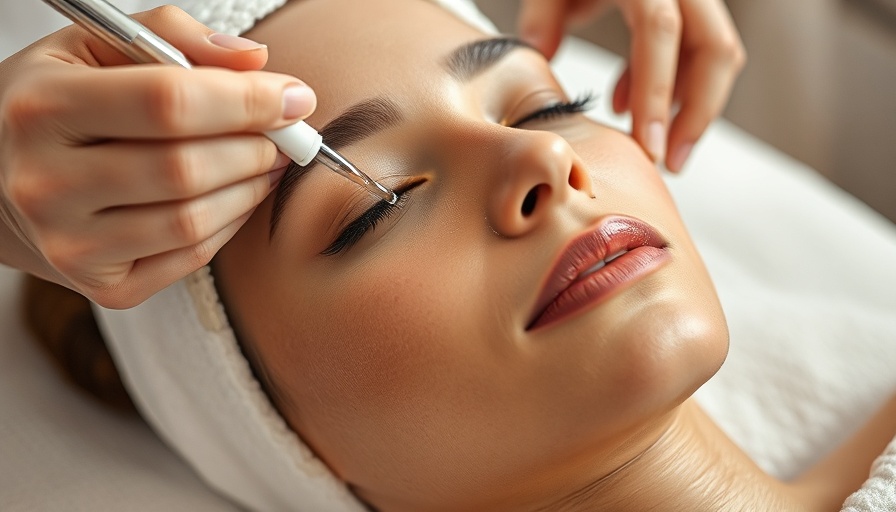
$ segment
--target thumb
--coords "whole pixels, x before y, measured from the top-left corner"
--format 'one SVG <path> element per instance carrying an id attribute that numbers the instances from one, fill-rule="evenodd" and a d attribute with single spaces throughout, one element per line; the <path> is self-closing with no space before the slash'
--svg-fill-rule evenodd
<path id="1" fill-rule="evenodd" d="M 266 46 L 244 38 L 221 33 L 217 33 L 194 19 L 181 9 L 168 5 L 133 15 L 135 19 L 158 35 L 184 54 L 193 64 L 227 68 L 235 70 L 258 70 L 264 66 L 268 57 Z M 84 42 L 100 65 L 112 65 L 133 64 L 131 60 L 101 40 L 92 37 Z"/>
<path id="2" fill-rule="evenodd" d="M 564 34 L 569 0 L 523 0 L 518 21 L 518 28 L 521 39 L 535 48 L 549 59 L 556 53 Z"/>

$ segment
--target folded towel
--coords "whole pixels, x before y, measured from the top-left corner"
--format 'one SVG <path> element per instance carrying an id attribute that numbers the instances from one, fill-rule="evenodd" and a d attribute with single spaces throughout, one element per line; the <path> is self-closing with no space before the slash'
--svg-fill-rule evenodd
<path id="1" fill-rule="evenodd" d="M 249 30 L 255 23 L 286 3 L 286 0 L 180 0 L 177 4 L 194 17 L 213 29 L 219 32 L 237 35 Z M 494 26 L 476 7 L 470 0 L 429 0 L 453 12 L 475 27 L 486 32 L 495 32 Z M 156 0 L 150 0 L 149 5 L 155 6 Z"/>
<path id="2" fill-rule="evenodd" d="M 844 504 L 842 512 L 871 512 L 892 511 L 896 510 L 896 439 L 886 449 L 881 456 L 877 458 L 873 466 L 870 478 L 865 483 L 861 489 L 849 497 Z"/>

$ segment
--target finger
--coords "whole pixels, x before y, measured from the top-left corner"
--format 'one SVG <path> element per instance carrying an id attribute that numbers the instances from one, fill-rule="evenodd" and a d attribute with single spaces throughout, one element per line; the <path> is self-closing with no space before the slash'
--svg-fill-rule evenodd
<path id="1" fill-rule="evenodd" d="M 693 36 L 686 33 L 683 44 L 686 61 L 682 66 L 676 95 L 680 98 L 681 107 L 670 128 L 668 144 L 670 149 L 666 163 L 667 168 L 674 172 L 680 171 L 695 144 L 712 121 L 720 115 L 728 99 L 735 80 L 745 61 L 745 52 L 729 15 L 721 2 L 701 2 L 682 2 L 682 12 L 688 25 L 694 27 Z"/>
<path id="2" fill-rule="evenodd" d="M 249 219 L 253 212 L 250 211 L 236 219 L 219 232 L 197 244 L 139 260 L 135 263 L 132 273 L 133 278 L 138 285 L 145 283 L 144 287 L 157 286 L 155 281 L 160 280 L 173 282 L 208 264 L 214 256 L 239 230 Z"/>
<path id="3" fill-rule="evenodd" d="M 535 48 L 549 59 L 555 54 L 562 40 L 566 24 L 566 14 L 572 0 L 523 0 L 518 21 L 518 28 L 521 39 Z"/>
<path id="4" fill-rule="evenodd" d="M 93 301 L 104 307 L 115 309 L 123 309 L 136 306 L 160 290 L 195 271 L 209 263 L 215 254 L 233 237 L 252 215 L 251 211 L 241 216 L 210 237 L 196 244 L 164 253 L 143 258 L 124 268 L 125 277 L 119 279 L 117 286 L 103 286 L 82 292 L 89 296 Z"/>
<path id="5" fill-rule="evenodd" d="M 290 160 L 279 152 L 271 141 L 260 135 L 236 135 L 202 139 L 195 139 L 179 142 L 115 142 L 78 148 L 73 151 L 72 164 L 59 169 L 60 178 L 69 180 L 69 188 L 82 191 L 76 199 L 89 211 L 96 212 L 107 208 L 182 200 L 199 197 L 213 191 L 286 166 Z"/>
<path id="6" fill-rule="evenodd" d="M 631 78 L 631 68 L 627 66 L 623 73 L 618 80 L 614 90 L 612 101 L 612 105 L 615 113 L 620 114 L 624 113 L 629 109 Z"/>
<path id="7" fill-rule="evenodd" d="M 282 173 L 276 172 L 271 176 L 265 175 L 223 188 L 199 198 L 191 200 L 109 210 L 98 214 L 91 229 L 92 236 L 102 241 L 103 247 L 97 247 L 96 254 L 87 255 L 91 261 L 101 264 L 135 260 L 200 244 L 260 204 L 272 189 L 276 180 Z"/>
<path id="8" fill-rule="evenodd" d="M 221 67 L 237 70 L 258 70 L 264 66 L 268 57 L 267 46 L 247 39 L 223 34 L 217 34 L 212 30 L 194 19 L 181 9 L 168 4 L 145 12 L 134 14 L 134 18 L 179 50 L 194 64 Z M 83 38 L 87 51 L 85 60 L 93 64 L 105 66 L 131 64 L 133 61 L 96 37 L 80 31 L 76 37 Z M 78 48 L 82 45 L 74 45 L 69 48 Z"/>
<path id="9" fill-rule="evenodd" d="M 728 65 L 720 65 L 712 56 L 700 56 L 693 63 L 682 81 L 681 106 L 680 110 L 671 124 L 668 143 L 670 149 L 666 164 L 669 171 L 679 172 L 694 146 L 709 125 L 721 112 L 727 102 L 736 74 Z"/>
<path id="10" fill-rule="evenodd" d="M 576 28 L 581 28 L 603 15 L 612 5 L 611 0 L 571 0 L 570 6 L 567 11 L 567 18 L 566 16 L 567 27 Z"/>
<path id="11" fill-rule="evenodd" d="M 309 115 L 316 107 L 316 97 L 309 87 L 293 77 L 260 71 L 235 72 L 218 68 L 197 68 L 189 70 L 163 64 L 79 70 L 65 69 L 54 70 L 57 76 L 35 82 L 38 90 L 32 92 L 38 114 L 51 114 L 51 120 L 65 136 L 77 144 L 110 138 L 142 138 L 159 139 L 206 136 L 238 132 L 257 132 L 283 127 Z"/>
<path id="12" fill-rule="evenodd" d="M 631 58 L 631 84 L 629 98 L 633 119 L 633 136 L 657 163 L 665 157 L 668 120 L 678 62 L 682 21 L 677 2 L 673 0 L 644 0 L 639 2 L 621 2 L 622 13 L 632 33 Z"/>

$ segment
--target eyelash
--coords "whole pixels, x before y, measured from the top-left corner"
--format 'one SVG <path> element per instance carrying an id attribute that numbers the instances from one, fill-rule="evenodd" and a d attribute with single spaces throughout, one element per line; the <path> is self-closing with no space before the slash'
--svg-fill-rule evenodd
<path id="1" fill-rule="evenodd" d="M 340 233 L 330 246 L 328 246 L 320 255 L 329 256 L 336 255 L 349 249 L 357 243 L 369 231 L 375 228 L 377 224 L 393 215 L 406 204 L 408 197 L 407 193 L 422 182 L 422 180 L 392 190 L 399 196 L 395 204 L 390 204 L 384 200 L 380 201 L 346 226 Z"/>
<path id="2" fill-rule="evenodd" d="M 511 127 L 519 127 L 530 122 L 544 120 L 549 120 L 568 115 L 585 112 L 592 109 L 597 96 L 591 91 L 587 91 L 572 101 L 559 101 L 525 116 L 520 120 L 516 121 Z"/>

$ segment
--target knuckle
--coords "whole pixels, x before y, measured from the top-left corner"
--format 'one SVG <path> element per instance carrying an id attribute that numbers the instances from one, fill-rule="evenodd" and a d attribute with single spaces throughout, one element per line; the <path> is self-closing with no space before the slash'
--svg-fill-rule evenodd
<path id="1" fill-rule="evenodd" d="M 161 26 L 170 26 L 183 21 L 189 18 L 188 14 L 180 8 L 170 4 L 166 4 L 152 9 L 141 15 L 139 19 Z"/>
<path id="2" fill-rule="evenodd" d="M 255 149 L 256 159 L 253 161 L 261 163 L 264 167 L 261 171 L 267 171 L 276 160 L 278 151 L 276 145 L 266 138 L 259 137 L 255 139 Z"/>
<path id="3" fill-rule="evenodd" d="M 191 87 L 188 80 L 184 80 L 180 73 L 176 72 L 181 70 L 161 70 L 147 86 L 147 96 L 144 103 L 150 123 L 161 132 L 172 134 L 183 134 L 187 129 L 190 122 Z"/>
<path id="4" fill-rule="evenodd" d="M 272 116 L 272 110 L 269 99 L 272 95 L 270 90 L 258 81 L 249 79 L 245 83 L 242 93 L 242 106 L 247 125 L 246 129 L 253 128 L 256 124 L 261 125 L 279 117 L 279 113 Z"/>
<path id="5" fill-rule="evenodd" d="M 746 62 L 746 51 L 740 38 L 735 35 L 729 35 L 729 36 L 721 38 L 713 45 L 713 55 L 716 60 L 727 63 L 737 70 L 741 69 Z"/>
<path id="6" fill-rule="evenodd" d="M 205 242 L 194 245 L 188 252 L 188 260 L 190 264 L 190 268 L 197 269 L 207 265 L 211 260 L 214 255 L 214 250 L 209 242 Z"/>
<path id="7" fill-rule="evenodd" d="M 42 218 L 42 215 L 46 207 L 52 202 L 47 199 L 51 188 L 48 186 L 44 186 L 40 183 L 44 181 L 32 176 L 18 174 L 10 178 L 7 184 L 7 194 L 11 205 L 21 214 L 32 221 Z"/>
<path id="8" fill-rule="evenodd" d="M 34 131 L 34 128 L 39 126 L 47 119 L 51 119 L 58 114 L 58 109 L 51 95 L 43 94 L 32 84 L 27 84 L 23 83 L 12 86 L 4 95 L 2 105 L 0 109 L 0 119 L 2 119 L 2 131 L 13 136 Z"/>
<path id="9" fill-rule="evenodd" d="M 748 59 L 746 50 L 742 42 L 738 39 L 731 50 L 732 54 L 732 61 L 735 68 L 739 71 L 743 69 L 746 64 Z"/>
<path id="10" fill-rule="evenodd" d="M 271 187 L 269 179 L 263 176 L 256 179 L 256 185 L 254 188 L 254 195 L 249 205 L 246 206 L 246 209 L 250 208 L 254 208 L 264 201 L 271 191 Z"/>
<path id="11" fill-rule="evenodd" d="M 68 275 L 71 269 L 69 257 L 69 253 L 63 249 L 60 248 L 61 244 L 54 240 L 48 240 L 45 236 L 40 245 L 41 252 L 48 263 L 55 269 L 64 275 Z"/>
<path id="12" fill-rule="evenodd" d="M 650 84 L 647 87 L 647 93 L 651 101 L 664 102 L 664 103 L 669 101 L 674 91 L 674 84 L 670 81 L 661 80 Z"/>
<path id="13" fill-rule="evenodd" d="M 197 243 L 205 238 L 205 232 L 210 224 L 209 211 L 203 202 L 197 201 L 190 201 L 184 203 L 178 207 L 174 222 L 173 231 L 178 239 L 185 243 L 190 244 Z"/>
<path id="14" fill-rule="evenodd" d="M 84 259 L 85 250 L 83 246 L 83 242 L 74 241 L 69 237 L 57 234 L 42 237 L 41 242 L 41 250 L 46 260 L 51 266 L 64 275 L 77 275 Z"/>
<path id="15" fill-rule="evenodd" d="M 164 181 L 172 195 L 179 198 L 190 197 L 201 193 L 201 174 L 200 169 L 202 165 L 201 157 L 195 149 L 189 144 L 174 144 L 162 152 L 162 166 Z"/>
<path id="16" fill-rule="evenodd" d="M 646 33 L 670 36 L 677 36 L 681 33 L 682 23 L 681 15 L 674 3 L 664 2 L 659 3 L 655 2 L 652 6 L 645 11 L 641 20 L 644 29 L 649 32 Z"/>

